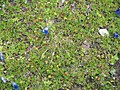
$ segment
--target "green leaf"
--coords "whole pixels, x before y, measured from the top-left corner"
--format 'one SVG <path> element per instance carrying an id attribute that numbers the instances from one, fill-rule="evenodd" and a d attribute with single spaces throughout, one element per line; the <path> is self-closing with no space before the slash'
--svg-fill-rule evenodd
<path id="1" fill-rule="evenodd" d="M 118 60 L 119 59 L 117 55 L 118 54 L 114 55 L 110 61 L 110 64 L 114 65 L 116 60 Z"/>

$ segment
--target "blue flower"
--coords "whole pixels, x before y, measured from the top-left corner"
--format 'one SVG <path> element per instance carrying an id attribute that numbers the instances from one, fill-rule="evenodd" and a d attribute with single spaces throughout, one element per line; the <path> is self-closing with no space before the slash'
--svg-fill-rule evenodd
<path id="1" fill-rule="evenodd" d="M 0 60 L 3 61 L 4 61 L 4 57 L 2 53 L 0 51 Z"/>
<path id="2" fill-rule="evenodd" d="M 120 36 L 115 32 L 113 36 L 115 37 L 113 38 L 118 38 Z"/>
<path id="3" fill-rule="evenodd" d="M 48 34 L 48 31 L 49 27 L 48 26 L 46 27 L 42 30 L 40 31 L 44 34 Z"/>
<path id="4" fill-rule="evenodd" d="M 119 17 L 120 15 L 120 8 L 119 8 L 115 11 L 115 15 L 116 13 Z"/>
<path id="5" fill-rule="evenodd" d="M 18 85 L 14 82 L 12 82 L 12 84 L 13 90 L 19 90 L 19 89 Z"/>

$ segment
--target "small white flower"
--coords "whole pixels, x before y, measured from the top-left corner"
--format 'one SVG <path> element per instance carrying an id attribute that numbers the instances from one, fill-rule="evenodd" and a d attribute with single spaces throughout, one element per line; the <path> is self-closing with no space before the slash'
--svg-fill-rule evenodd
<path id="1" fill-rule="evenodd" d="M 43 29 L 43 30 L 47 30 L 48 32 L 49 27 L 48 26 Z"/>
<path id="2" fill-rule="evenodd" d="M 29 0 L 25 0 L 25 5 L 28 1 Z"/>
<path id="3" fill-rule="evenodd" d="M 4 77 L 1 77 L 1 79 L 3 82 L 4 83 L 8 82 L 7 81 Z"/>
<path id="4" fill-rule="evenodd" d="M 2 6 L 4 9 L 5 5 L 5 4 L 3 4 Z"/>
<path id="5" fill-rule="evenodd" d="M 109 36 L 109 31 L 108 33 L 107 29 L 98 29 L 100 34 L 100 35 L 105 36 L 105 35 Z"/>
<path id="6" fill-rule="evenodd" d="M 66 0 L 62 0 L 62 5 L 65 1 Z"/>

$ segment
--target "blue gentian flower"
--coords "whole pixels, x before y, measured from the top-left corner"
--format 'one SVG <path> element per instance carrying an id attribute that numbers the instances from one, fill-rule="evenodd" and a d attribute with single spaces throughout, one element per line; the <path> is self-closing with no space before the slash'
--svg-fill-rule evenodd
<path id="1" fill-rule="evenodd" d="M 4 61 L 4 57 L 2 53 L 0 51 L 0 60 L 3 61 Z"/>
<path id="2" fill-rule="evenodd" d="M 113 38 L 118 38 L 120 36 L 115 32 L 113 36 L 115 37 Z"/>
<path id="3" fill-rule="evenodd" d="M 12 82 L 12 84 L 13 90 L 19 90 L 19 86 L 14 82 Z"/>
<path id="4" fill-rule="evenodd" d="M 120 15 L 120 8 L 119 8 L 115 11 L 115 15 L 116 13 L 119 17 Z"/>
<path id="5" fill-rule="evenodd" d="M 49 27 L 48 26 L 46 27 L 42 30 L 40 31 L 44 34 L 48 34 L 48 31 Z"/>

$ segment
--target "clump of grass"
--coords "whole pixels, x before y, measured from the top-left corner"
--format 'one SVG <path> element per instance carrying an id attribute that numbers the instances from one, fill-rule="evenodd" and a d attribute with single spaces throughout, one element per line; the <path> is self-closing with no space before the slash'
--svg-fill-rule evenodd
<path id="1" fill-rule="evenodd" d="M 59 90 L 60 88 L 65 90 L 69 89 L 73 89 L 77 88 L 82 89 L 119 89 L 119 84 L 115 76 L 115 70 L 113 66 L 118 59 L 117 55 L 120 50 L 119 45 L 120 38 L 113 38 L 113 33 L 117 31 L 118 36 L 120 34 L 118 31 L 120 28 L 119 24 L 120 20 L 118 18 L 114 13 L 114 12 L 118 6 L 119 2 L 110 0 L 102 2 L 103 1 L 97 1 L 92 0 L 88 1 L 76 1 L 72 0 L 68 1 L 65 0 L 64 4 L 59 8 L 58 1 L 51 0 L 48 2 L 44 0 L 40 1 L 34 1 L 28 0 L 28 2 L 18 1 L 17 0 L 12 2 L 5 2 L 1 1 L 1 14 L 0 41 L 1 46 L 3 46 L 2 50 L 3 54 L 4 52 L 5 62 L 4 66 L 0 65 L 0 76 L 4 76 L 7 80 L 14 81 L 19 85 L 20 90 L 28 89 L 41 90 L 47 90 L 52 89 Z M 110 37 L 103 37 L 98 34 L 98 28 L 108 28 L 109 34 L 110 32 Z M 1 89 L 10 90 L 8 89 L 12 88 L 9 82 L 5 84 L 0 82 Z M 49 34 L 44 35 L 40 30 L 50 25 Z M 2 6 L 4 3 L 4 9 Z"/>

